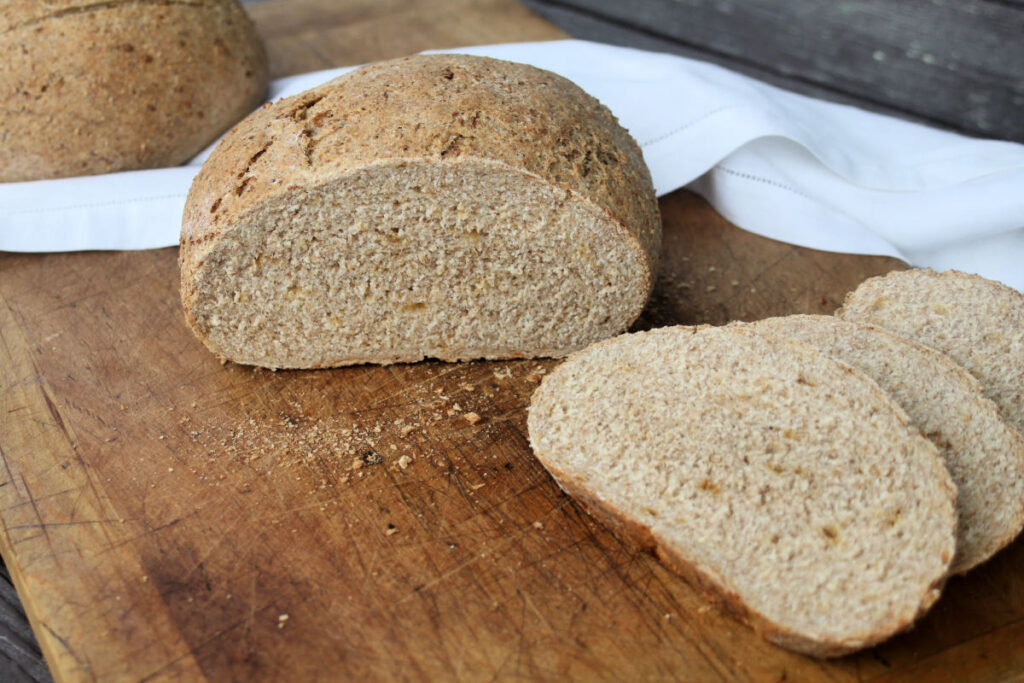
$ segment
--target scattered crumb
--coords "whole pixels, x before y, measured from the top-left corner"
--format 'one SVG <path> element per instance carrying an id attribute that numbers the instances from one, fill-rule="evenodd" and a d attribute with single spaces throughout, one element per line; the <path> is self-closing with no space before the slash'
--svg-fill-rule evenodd
<path id="1" fill-rule="evenodd" d="M 479 489 L 485 486 L 487 484 L 483 483 L 478 483 L 480 484 L 470 485 L 470 489 L 474 490 L 474 491 Z"/>
<path id="2" fill-rule="evenodd" d="M 398 463 L 399 467 L 403 470 L 407 469 L 413 460 L 410 456 L 404 455 L 399 458 Z"/>
<path id="3" fill-rule="evenodd" d="M 389 523 L 386 528 L 385 532 L 386 536 L 391 536 L 399 532 L 397 528 L 394 524 Z"/>
<path id="4" fill-rule="evenodd" d="M 526 376 L 527 381 L 534 383 L 540 383 L 541 379 L 542 379 L 540 375 L 536 374 L 530 374 Z"/>
<path id="5" fill-rule="evenodd" d="M 740 284 L 741 283 L 737 280 L 732 280 L 730 284 L 735 287 L 739 286 Z"/>
<path id="6" fill-rule="evenodd" d="M 174 468 L 172 467 L 168 467 L 168 471 L 169 473 L 173 473 L 174 472 Z"/>
<path id="7" fill-rule="evenodd" d="M 281 614 L 278 618 L 278 625 L 277 625 L 279 629 L 284 629 L 285 623 L 289 618 L 289 614 Z"/>
<path id="8" fill-rule="evenodd" d="M 417 428 L 412 425 L 406 425 L 401 428 L 400 433 L 401 437 L 405 437 Z"/>
<path id="9" fill-rule="evenodd" d="M 714 285 L 709 285 L 706 287 L 706 291 L 710 293 L 711 292 L 717 291 L 717 287 Z"/>
<path id="10" fill-rule="evenodd" d="M 351 466 L 353 470 L 358 470 L 362 468 L 364 464 L 362 458 L 358 458 L 353 459 Z"/>
<path id="11" fill-rule="evenodd" d="M 469 424 L 473 425 L 481 421 L 481 416 L 475 412 L 468 412 L 463 415 L 463 417 Z"/>
<path id="12" fill-rule="evenodd" d="M 543 523 L 539 520 L 533 522 L 532 526 L 537 529 L 543 529 Z"/>

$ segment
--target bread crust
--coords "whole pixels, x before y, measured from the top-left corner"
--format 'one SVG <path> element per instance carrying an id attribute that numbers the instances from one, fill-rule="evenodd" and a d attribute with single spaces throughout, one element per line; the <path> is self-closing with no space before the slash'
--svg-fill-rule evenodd
<path id="1" fill-rule="evenodd" d="M 189 159 L 259 104 L 266 90 L 269 74 L 265 52 L 250 20 L 236 0 L 117 0 L 111 1 L 59 0 L 43 3 L 32 0 L 14 0 L 0 8 L 0 102 L 0 181 L 22 181 L 176 165 Z"/>

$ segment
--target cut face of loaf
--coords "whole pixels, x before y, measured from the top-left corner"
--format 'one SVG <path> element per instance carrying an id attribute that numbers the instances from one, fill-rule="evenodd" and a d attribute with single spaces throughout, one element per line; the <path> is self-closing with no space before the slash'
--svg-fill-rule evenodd
<path id="1" fill-rule="evenodd" d="M 875 326 L 844 321 L 831 316 L 798 315 L 761 320 L 751 325 L 754 329 L 804 342 L 868 375 L 896 400 L 923 434 L 935 443 L 958 489 L 957 504 L 958 515 L 957 554 L 950 572 L 962 573 L 983 562 L 1014 539 L 1024 525 L 1024 439 L 1002 420 L 995 404 L 983 397 L 980 384 L 965 370 L 943 354 Z"/>
<path id="2" fill-rule="evenodd" d="M 906 415 L 871 379 L 805 345 L 733 325 L 722 328 L 669 328 L 617 337 L 576 353 L 546 378 L 533 397 L 527 424 L 533 451 L 562 487 L 622 532 L 656 551 L 672 568 L 721 597 L 769 639 L 788 648 L 818 656 L 835 656 L 868 646 L 908 627 L 937 597 L 954 552 L 954 488 L 934 446 L 909 425 Z"/>
<path id="3" fill-rule="evenodd" d="M 651 289 L 660 241 L 660 223 L 653 189 L 638 147 L 602 105 L 565 79 L 531 67 L 478 57 L 433 54 L 368 66 L 316 89 L 265 107 L 234 129 L 215 150 L 194 182 L 186 207 L 181 242 L 182 297 L 187 319 L 201 340 L 216 354 L 234 361 L 277 368 L 303 368 L 440 359 L 503 358 L 562 355 L 625 329 L 640 313 Z"/>
<path id="4" fill-rule="evenodd" d="M 943 352 L 974 375 L 980 382 L 984 392 L 999 408 L 1004 418 L 1024 435 L 1024 294 L 1002 284 L 974 275 L 956 271 L 936 272 L 929 269 L 911 269 L 868 279 L 847 296 L 837 315 L 843 319 L 874 324 Z"/>

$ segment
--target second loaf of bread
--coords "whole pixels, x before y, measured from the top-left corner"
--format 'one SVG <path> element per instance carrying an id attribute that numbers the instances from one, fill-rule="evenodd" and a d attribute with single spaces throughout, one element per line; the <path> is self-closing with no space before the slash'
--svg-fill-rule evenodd
<path id="1" fill-rule="evenodd" d="M 243 363 L 282 368 L 326 367 L 359 363 L 391 363 L 432 357 L 448 360 L 562 355 L 624 330 L 639 314 L 652 287 L 660 241 L 660 224 L 654 190 L 638 146 L 605 107 L 566 79 L 536 68 L 480 57 L 432 54 L 373 64 L 315 89 L 265 107 L 234 129 L 216 149 L 193 184 L 186 206 L 181 241 L 182 297 L 187 320 L 203 342 L 220 356 Z"/>
<path id="2" fill-rule="evenodd" d="M 173 2 L 89 2 L 85 0 L 6 0 L 0 3 L 0 160 L 0 182 L 25 181 L 178 165 L 189 159 L 260 104 L 267 86 L 268 62 L 257 32 L 237 0 L 196 0 Z"/>

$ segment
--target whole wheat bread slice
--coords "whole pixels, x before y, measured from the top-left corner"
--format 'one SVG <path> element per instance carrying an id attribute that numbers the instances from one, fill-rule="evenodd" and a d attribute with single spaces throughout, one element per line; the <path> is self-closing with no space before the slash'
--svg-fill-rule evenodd
<path id="1" fill-rule="evenodd" d="M 537 456 L 562 487 L 621 532 L 657 552 L 669 566 L 718 597 L 775 644 L 816 656 L 836 656 L 867 646 L 906 628 L 936 600 L 954 553 L 955 489 L 934 445 L 912 428 L 904 412 L 871 379 L 805 345 L 734 325 L 721 328 L 666 328 L 614 338 L 576 353 L 546 378 L 533 397 L 528 420 L 530 441 Z"/>
<path id="2" fill-rule="evenodd" d="M 262 108 L 231 131 L 217 147 L 194 181 L 186 204 L 181 241 L 181 290 L 186 319 L 203 342 L 218 355 L 242 363 L 289 368 L 414 361 L 429 357 L 452 360 L 562 355 L 622 331 L 640 314 L 652 286 L 661 236 L 656 196 L 638 145 L 602 104 L 562 77 L 529 66 L 465 55 L 428 55 L 394 60 L 365 67 L 317 88 Z"/>
<path id="3" fill-rule="evenodd" d="M 982 395 L 981 386 L 973 376 L 940 352 L 904 338 L 876 326 L 845 321 L 831 316 L 795 315 L 752 322 L 752 328 L 804 342 L 868 375 L 896 400 L 923 434 L 936 444 L 958 489 L 957 504 L 958 517 L 957 552 L 950 572 L 963 573 L 986 560 L 1016 537 L 1024 524 L 1024 439 L 1000 417 L 997 407 Z"/>
<path id="4" fill-rule="evenodd" d="M 1024 295 L 1010 287 L 978 276 L 957 271 L 936 272 L 927 268 L 894 272 L 867 280 L 847 296 L 837 315 L 844 319 L 875 324 L 943 352 L 969 371 L 980 381 L 984 392 L 999 408 L 1004 418 L 1024 435 Z"/>

